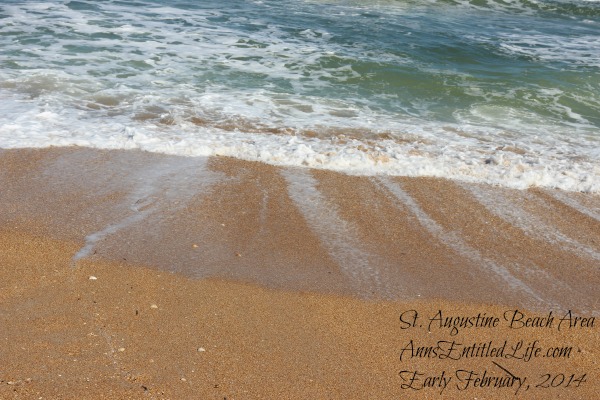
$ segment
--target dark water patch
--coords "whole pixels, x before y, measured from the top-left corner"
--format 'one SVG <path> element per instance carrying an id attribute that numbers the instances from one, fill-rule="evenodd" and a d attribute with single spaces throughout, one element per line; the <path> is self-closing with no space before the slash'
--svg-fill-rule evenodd
<path id="1" fill-rule="evenodd" d="M 99 8 L 97 4 L 92 3 L 88 2 L 75 1 L 71 1 L 66 4 L 70 9 L 78 11 L 95 11 L 99 10 Z"/>

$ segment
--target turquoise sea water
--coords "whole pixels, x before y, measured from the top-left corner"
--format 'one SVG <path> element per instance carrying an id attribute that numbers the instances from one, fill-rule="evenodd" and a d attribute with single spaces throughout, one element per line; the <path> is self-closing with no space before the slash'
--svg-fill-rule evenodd
<path id="1" fill-rule="evenodd" d="M 600 192 L 600 1 L 471 0 L 343 1 L 270 0 L 192 1 L 0 1 L 0 145 L 6 148 L 73 144 L 105 148 L 135 148 L 184 155 L 226 155 L 278 164 L 311 166 L 364 174 L 427 175 L 521 187 L 538 186 Z"/>

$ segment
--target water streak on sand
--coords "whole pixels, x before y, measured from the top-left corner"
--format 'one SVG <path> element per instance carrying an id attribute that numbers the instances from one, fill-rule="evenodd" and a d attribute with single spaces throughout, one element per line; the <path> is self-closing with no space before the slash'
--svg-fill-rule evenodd
<path id="1" fill-rule="evenodd" d="M 462 184 L 461 186 L 468 191 L 487 209 L 492 213 L 505 221 L 521 230 L 527 235 L 533 238 L 542 239 L 550 243 L 558 245 L 565 250 L 580 255 L 585 255 L 595 260 L 600 261 L 600 253 L 592 248 L 566 235 L 555 226 L 548 224 L 538 217 L 528 212 L 519 205 L 524 204 L 528 200 L 535 200 L 529 192 L 517 192 L 513 193 L 520 198 L 516 201 L 508 198 L 503 194 L 501 190 L 495 190 L 493 195 L 488 191 L 479 186 Z"/>
<path id="2" fill-rule="evenodd" d="M 568 206 L 600 222 L 600 208 L 594 208 L 588 207 L 576 199 L 560 191 L 552 191 L 551 194 L 555 199 Z"/>
<path id="3" fill-rule="evenodd" d="M 85 239 L 85 245 L 71 258 L 74 264 L 78 261 L 91 255 L 97 244 L 107 237 L 114 234 L 147 218 L 164 206 L 168 206 L 172 210 L 184 207 L 191 198 L 198 194 L 198 183 L 205 189 L 214 183 L 215 179 L 206 168 L 208 158 L 173 158 L 169 157 L 148 165 L 143 165 L 132 171 L 130 175 L 124 176 L 122 184 L 129 193 L 120 205 L 122 217 L 98 231 L 88 234 Z M 197 179 L 194 186 L 189 184 L 192 177 Z"/>
<path id="4" fill-rule="evenodd" d="M 512 291 L 524 292 L 539 305 L 548 303 L 548 300 L 544 298 L 532 288 L 511 273 L 509 269 L 493 261 L 486 258 L 477 250 L 469 245 L 454 232 L 445 229 L 427 214 L 411 196 L 407 192 L 403 190 L 400 183 L 389 178 L 380 177 L 371 179 L 379 189 L 392 195 L 400 202 L 402 207 L 406 207 L 417 219 L 420 224 L 435 237 L 455 252 L 470 261 L 474 264 L 494 273 L 499 279 L 505 282 Z"/>
<path id="5" fill-rule="evenodd" d="M 288 182 L 288 194 L 306 220 L 308 224 L 316 233 L 324 246 L 343 272 L 351 278 L 356 287 L 368 297 L 375 293 L 386 295 L 390 294 L 386 287 L 386 281 L 380 277 L 380 268 L 387 267 L 387 263 L 382 259 L 365 248 L 364 241 L 360 239 L 357 227 L 351 222 L 341 217 L 338 211 L 338 207 L 323 195 L 317 187 L 318 183 L 307 169 L 282 169 L 282 174 Z"/>
<path id="6" fill-rule="evenodd" d="M 542 310 L 547 308 L 598 311 L 599 262 L 593 255 L 600 251 L 598 221 L 552 198 L 552 191 L 532 190 L 525 192 L 490 186 L 480 186 L 482 200 L 468 188 L 447 180 L 382 177 L 361 177 L 297 168 L 278 168 L 226 158 L 171 157 L 136 151 L 106 151 L 56 148 L 45 150 L 9 150 L 0 152 L 0 224 L 6 232 L 31 230 L 36 235 L 57 237 L 75 244 L 68 257 L 76 271 L 99 260 L 133 263 L 197 278 L 212 277 L 243 281 L 284 290 L 335 293 L 369 299 L 414 299 L 418 297 L 511 304 Z M 564 194 L 595 213 L 600 207 L 600 198 L 592 194 Z M 484 203 L 499 199 L 491 213 Z"/>

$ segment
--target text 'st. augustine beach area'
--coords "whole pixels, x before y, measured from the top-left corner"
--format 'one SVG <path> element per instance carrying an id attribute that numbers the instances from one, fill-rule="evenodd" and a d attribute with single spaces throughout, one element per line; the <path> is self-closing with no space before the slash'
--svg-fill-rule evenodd
<path id="1" fill-rule="evenodd" d="M 600 330 L 600 97 L 600 2 L 588 0 L 150 0 L 58 1 L 0 0 L 0 399 L 594 399 L 600 397 Z"/>

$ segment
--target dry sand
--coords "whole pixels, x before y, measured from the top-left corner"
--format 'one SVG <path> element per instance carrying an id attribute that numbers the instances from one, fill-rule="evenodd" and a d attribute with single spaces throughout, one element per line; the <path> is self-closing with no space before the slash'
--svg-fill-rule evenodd
<path id="1" fill-rule="evenodd" d="M 600 332 L 594 317 L 600 316 L 600 196 L 538 189 L 521 191 L 435 179 L 353 177 L 325 171 L 277 167 L 225 158 L 184 158 L 138 152 L 61 148 L 41 150 L 0 150 L 0 399 L 154 398 L 159 399 L 474 399 L 535 398 L 595 399 L 600 391 L 598 359 Z M 457 360 L 417 356 L 417 347 L 438 345 L 445 350 L 453 340 L 458 348 L 492 342 L 492 347 L 506 346 L 501 357 L 474 357 Z M 496 327 L 465 327 L 452 336 L 450 328 L 440 328 L 435 316 L 440 310 L 444 317 L 498 316 Z M 550 327 L 510 328 L 507 318 L 517 309 L 531 317 L 554 316 Z M 448 385 L 414 390 L 443 372 Z M 574 316 L 588 317 L 572 329 L 564 318 L 569 309 Z M 546 357 L 551 347 L 571 349 L 568 357 Z M 477 387 L 485 371 L 486 383 L 511 383 L 511 388 Z M 529 343 L 540 349 L 529 361 L 521 360 Z M 409 309 L 419 312 L 416 327 L 407 327 L 410 314 Z M 409 387 L 414 370 L 421 374 Z"/>

